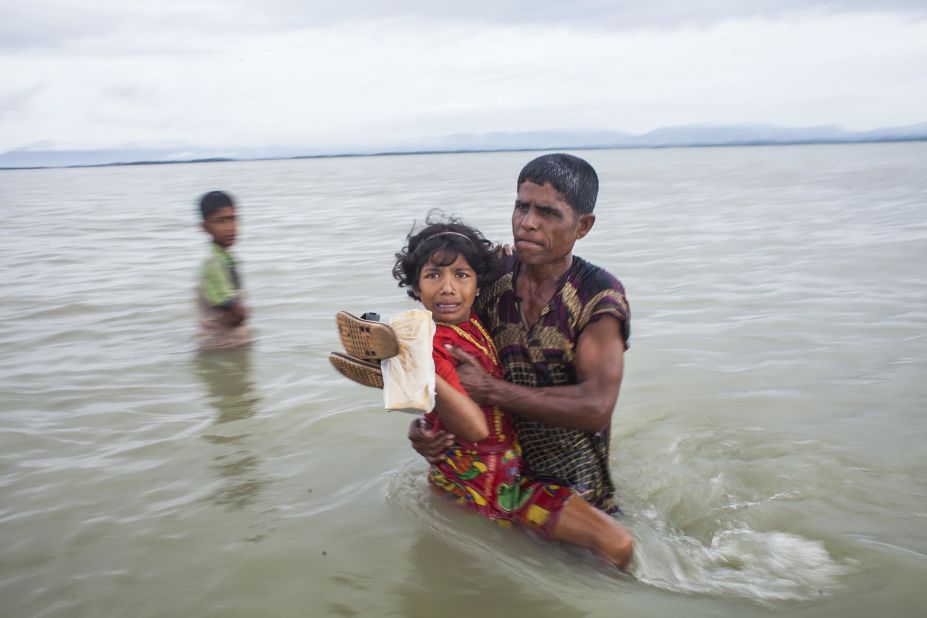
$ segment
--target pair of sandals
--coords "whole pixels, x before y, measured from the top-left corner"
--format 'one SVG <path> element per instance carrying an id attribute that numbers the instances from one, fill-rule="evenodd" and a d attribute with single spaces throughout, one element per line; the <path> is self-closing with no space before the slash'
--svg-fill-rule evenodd
<path id="1" fill-rule="evenodd" d="M 336 322 L 340 338 L 346 353 L 338 352 L 330 352 L 329 361 L 338 372 L 349 379 L 365 386 L 382 389 L 384 385 L 382 373 L 379 361 L 398 355 L 400 351 L 399 341 L 393 329 L 389 325 L 379 322 L 378 314 L 366 313 L 359 317 L 343 311 L 336 313 Z"/>

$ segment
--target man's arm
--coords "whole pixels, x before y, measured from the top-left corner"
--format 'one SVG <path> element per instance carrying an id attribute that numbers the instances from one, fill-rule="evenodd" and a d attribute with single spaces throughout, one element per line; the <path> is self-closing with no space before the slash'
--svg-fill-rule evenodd
<path id="1" fill-rule="evenodd" d="M 461 363 L 457 368 L 458 376 L 467 393 L 480 404 L 498 406 L 506 411 L 553 426 L 567 427 L 587 431 L 599 431 L 609 424 L 618 396 L 623 373 L 623 355 L 625 347 L 621 326 L 616 317 L 604 316 L 585 328 L 578 338 L 575 363 L 577 384 L 561 386 L 534 388 L 514 384 L 490 377 L 476 361 L 460 350 L 452 349 L 451 354 Z"/>
<path id="2" fill-rule="evenodd" d="M 413 420 L 408 431 L 408 437 L 414 450 L 422 456 L 431 464 L 437 464 L 443 461 L 445 452 L 455 443 L 455 436 L 443 430 L 434 430 L 422 415 Z"/>

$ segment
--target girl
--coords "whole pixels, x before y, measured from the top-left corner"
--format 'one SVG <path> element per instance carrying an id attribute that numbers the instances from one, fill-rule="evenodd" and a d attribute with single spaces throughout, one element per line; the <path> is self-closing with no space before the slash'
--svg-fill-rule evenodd
<path id="1" fill-rule="evenodd" d="M 471 308 L 480 286 L 494 275 L 498 264 L 492 245 L 476 230 L 452 219 L 447 223 L 432 223 L 417 233 L 409 235 L 407 245 L 397 254 L 393 274 L 401 287 L 407 287 L 409 296 L 421 302 L 432 314 L 436 324 L 433 354 L 436 372 L 436 408 L 426 416 L 427 420 L 457 436 L 457 443 L 446 452 L 441 462 L 430 468 L 429 481 L 436 491 L 490 519 L 520 524 L 546 538 L 568 542 L 594 551 L 619 568 L 626 568 L 633 551 L 633 540 L 628 531 L 615 520 L 592 506 L 566 486 L 535 481 L 524 474 L 521 453 L 512 418 L 497 407 L 482 407 L 467 396 L 458 379 L 454 361 L 446 347 L 455 346 L 477 358 L 487 372 L 501 379 L 502 371 L 493 341 Z"/>

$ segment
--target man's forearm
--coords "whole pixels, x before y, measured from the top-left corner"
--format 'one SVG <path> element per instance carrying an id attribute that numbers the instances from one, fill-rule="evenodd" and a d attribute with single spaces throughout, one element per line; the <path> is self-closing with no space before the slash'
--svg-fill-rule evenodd
<path id="1" fill-rule="evenodd" d="M 455 348 L 450 352 L 458 362 L 457 374 L 470 397 L 481 404 L 498 406 L 505 411 L 549 425 L 597 432 L 609 425 L 617 401 L 623 374 L 623 357 L 625 346 L 617 319 L 607 318 L 590 324 L 579 337 L 574 364 L 577 382 L 573 384 L 545 387 L 528 387 L 506 382 L 491 376 L 469 355 Z"/>
<path id="2" fill-rule="evenodd" d="M 617 398 L 617 391 L 614 397 L 603 397 L 600 389 L 594 389 L 582 383 L 573 385 L 535 388 L 516 385 L 496 378 L 487 383 L 482 400 L 486 403 L 499 407 L 505 411 L 550 425 L 590 431 L 599 431 L 609 424 Z"/>

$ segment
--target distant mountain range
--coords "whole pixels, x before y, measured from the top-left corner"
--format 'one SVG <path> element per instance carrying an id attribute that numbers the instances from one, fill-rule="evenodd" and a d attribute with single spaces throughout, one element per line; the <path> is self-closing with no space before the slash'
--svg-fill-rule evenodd
<path id="1" fill-rule="evenodd" d="M 300 147 L 226 148 L 155 149 L 58 150 L 16 149 L 0 154 L 0 168 L 61 167 L 181 163 L 215 161 L 351 156 L 366 156 L 390 154 L 570 149 L 643 148 L 848 143 L 927 140 L 927 123 L 906 126 L 885 128 L 859 132 L 848 131 L 836 126 L 822 126 L 798 128 L 756 124 L 722 126 L 714 125 L 695 125 L 661 128 L 639 135 L 603 130 L 566 130 L 473 134 L 456 134 L 384 147 L 336 148 Z"/>

